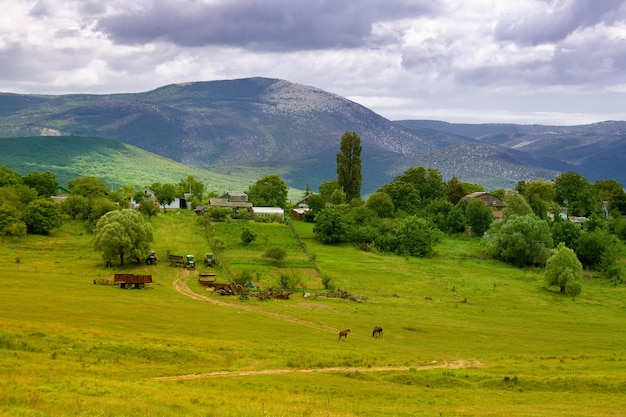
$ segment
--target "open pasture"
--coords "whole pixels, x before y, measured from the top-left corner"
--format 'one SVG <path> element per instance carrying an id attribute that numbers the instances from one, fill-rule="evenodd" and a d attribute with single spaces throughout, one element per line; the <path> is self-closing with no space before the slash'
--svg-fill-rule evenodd
<path id="1" fill-rule="evenodd" d="M 6 239 L 0 250 L 0 415 L 13 416 L 464 416 L 622 416 L 626 406 L 626 290 L 595 278 L 586 280 L 581 294 L 575 301 L 542 287 L 540 270 L 514 268 L 479 256 L 477 242 L 463 237 L 444 240 L 433 259 L 390 257 L 355 250 L 350 246 L 324 246 L 312 240 L 311 224 L 294 224 L 306 245 L 305 253 L 286 226 L 248 223 L 258 236 L 250 247 L 241 246 L 236 222 L 214 232 L 224 245 L 221 254 L 232 271 L 248 270 L 268 286 L 279 272 L 261 256 L 266 246 L 283 246 L 288 254 L 283 268 L 305 275 L 314 260 L 335 286 L 360 297 L 358 301 L 295 296 L 288 300 L 245 300 L 212 294 L 196 282 L 200 271 L 215 271 L 219 280 L 227 278 L 219 268 L 204 268 L 200 261 L 209 248 L 206 232 L 190 213 L 169 213 L 152 219 L 159 264 L 105 268 L 99 254 L 91 250 L 91 237 L 75 225 L 67 225 L 47 237 L 30 236 L 19 240 Z M 104 284 L 117 272 L 152 274 L 154 283 L 143 289 L 126 289 Z M 196 272 L 170 266 L 166 253 L 194 254 L 200 263 Z M 318 277 L 303 280 L 309 292 L 322 291 Z M 383 326 L 384 337 L 372 338 L 373 326 Z M 338 341 L 338 330 L 351 328 L 346 340 Z"/>

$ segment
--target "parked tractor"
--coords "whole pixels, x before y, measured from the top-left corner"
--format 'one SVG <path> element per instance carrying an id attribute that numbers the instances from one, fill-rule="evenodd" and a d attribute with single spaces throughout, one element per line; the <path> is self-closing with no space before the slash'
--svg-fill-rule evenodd
<path id="1" fill-rule="evenodd" d="M 151 250 L 149 255 L 146 259 L 146 264 L 151 265 L 157 265 L 157 256 L 155 251 L 153 250 Z"/>
<path id="2" fill-rule="evenodd" d="M 178 255 L 169 255 L 169 259 L 171 267 L 172 266 L 181 266 L 190 269 L 194 269 L 197 267 L 196 266 L 193 255 L 188 255 L 184 256 Z"/>
<path id="3" fill-rule="evenodd" d="M 215 258 L 213 254 L 214 253 L 206 253 L 206 255 L 204 261 L 204 265 L 207 266 L 215 266 Z"/>

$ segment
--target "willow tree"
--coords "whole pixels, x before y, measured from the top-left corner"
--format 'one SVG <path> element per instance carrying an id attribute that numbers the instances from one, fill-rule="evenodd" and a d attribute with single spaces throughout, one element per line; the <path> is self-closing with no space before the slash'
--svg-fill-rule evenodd
<path id="1" fill-rule="evenodd" d="M 338 183 L 345 195 L 347 202 L 361 197 L 361 186 L 362 182 L 361 163 L 361 141 L 356 132 L 348 131 L 342 137 L 340 148 L 340 153 L 337 154 L 337 165 Z"/>

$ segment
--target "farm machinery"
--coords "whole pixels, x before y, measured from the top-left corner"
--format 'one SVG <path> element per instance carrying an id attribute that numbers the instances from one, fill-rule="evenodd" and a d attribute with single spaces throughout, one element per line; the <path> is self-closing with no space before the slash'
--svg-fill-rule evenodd
<path id="1" fill-rule="evenodd" d="M 132 287 L 137 288 L 144 288 L 146 283 L 152 283 L 152 275 L 146 275 L 124 274 L 114 274 L 114 285 L 120 285 L 120 288 L 124 289 Z"/>
<path id="2" fill-rule="evenodd" d="M 179 255 L 169 255 L 170 266 L 181 266 L 185 268 L 192 269 L 196 269 L 196 264 L 193 255 L 187 255 L 183 256 Z"/>
<path id="3" fill-rule="evenodd" d="M 156 253 L 154 250 L 152 250 L 146 259 L 146 264 L 149 265 L 157 265 L 157 261 L 158 261 Z"/>

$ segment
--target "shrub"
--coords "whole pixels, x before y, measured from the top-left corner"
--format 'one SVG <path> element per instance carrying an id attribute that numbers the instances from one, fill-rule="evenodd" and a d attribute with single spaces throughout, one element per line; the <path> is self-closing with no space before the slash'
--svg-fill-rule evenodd
<path id="1" fill-rule="evenodd" d="M 266 250 L 262 256 L 265 258 L 269 259 L 273 264 L 278 265 L 286 258 L 286 252 L 283 248 L 279 247 L 271 247 Z"/>

